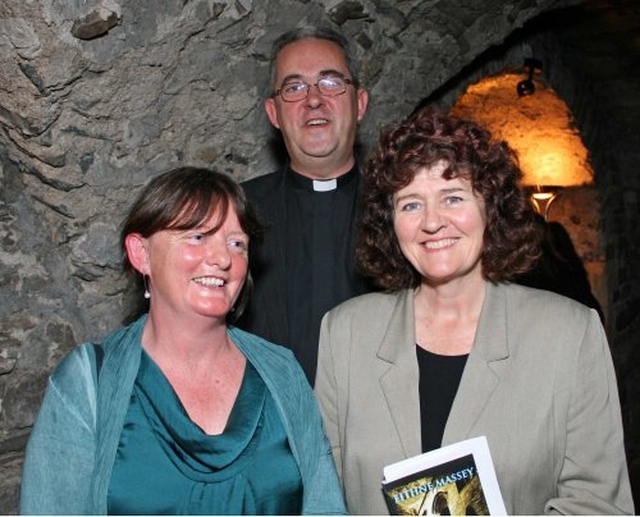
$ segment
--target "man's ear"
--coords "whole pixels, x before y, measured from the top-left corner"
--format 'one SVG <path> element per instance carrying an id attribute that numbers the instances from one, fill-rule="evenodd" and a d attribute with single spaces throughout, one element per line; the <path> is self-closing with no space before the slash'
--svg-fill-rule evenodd
<path id="1" fill-rule="evenodd" d="M 268 117 L 271 123 L 275 128 L 280 129 L 280 125 L 278 119 L 277 110 L 275 102 L 275 98 L 270 97 L 265 100 L 265 109 Z"/>
<path id="2" fill-rule="evenodd" d="M 131 233 L 125 236 L 125 247 L 129 261 L 136 271 L 137 271 L 143 275 L 149 275 L 149 263 L 148 240 L 138 233 Z"/>
<path id="3" fill-rule="evenodd" d="M 369 100 L 369 95 L 367 90 L 363 88 L 359 88 L 357 91 L 357 121 L 360 123 L 366 112 Z"/>

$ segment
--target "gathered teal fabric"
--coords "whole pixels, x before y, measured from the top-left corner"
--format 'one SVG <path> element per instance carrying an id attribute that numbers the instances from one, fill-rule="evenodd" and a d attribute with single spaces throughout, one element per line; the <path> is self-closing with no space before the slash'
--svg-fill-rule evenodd
<path id="1" fill-rule="evenodd" d="M 68 354 L 51 376 L 42 406 L 28 443 L 21 487 L 21 514 L 107 514 L 107 495 L 120 439 L 141 360 L 141 337 L 147 315 L 110 335 L 101 344 L 104 353 L 99 378 L 96 373 L 95 346 L 87 342 Z M 303 486 L 301 514 L 345 514 L 346 510 L 330 447 L 312 391 L 300 367 L 289 350 L 231 326 L 227 333 L 258 373 L 272 398 L 287 436 L 289 446 L 300 473 Z"/>
<path id="2" fill-rule="evenodd" d="M 189 417 L 172 387 L 150 357 L 143 351 L 139 370 L 123 428 L 108 493 L 108 514 L 158 514 L 220 515 L 228 514 L 293 515 L 301 513 L 302 483 L 298 468 L 289 448 L 286 435 L 273 400 L 256 370 L 248 363 L 238 396 L 223 434 L 212 436 L 203 432 Z"/>

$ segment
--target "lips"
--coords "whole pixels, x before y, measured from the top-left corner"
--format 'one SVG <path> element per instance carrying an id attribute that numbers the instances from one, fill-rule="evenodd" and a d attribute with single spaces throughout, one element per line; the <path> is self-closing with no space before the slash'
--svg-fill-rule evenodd
<path id="1" fill-rule="evenodd" d="M 314 119 L 307 121 L 306 125 L 309 126 L 322 126 L 327 124 L 330 122 L 326 119 L 322 118 L 318 119 Z"/>
<path id="2" fill-rule="evenodd" d="M 210 277 L 198 277 L 193 279 L 194 282 L 200 285 L 208 287 L 220 287 L 225 284 L 225 280 L 215 277 Z"/>
<path id="3" fill-rule="evenodd" d="M 453 245 L 459 240 L 456 238 L 449 238 L 445 239 L 441 239 L 436 241 L 428 241 L 423 244 L 427 249 L 434 250 L 445 248 Z"/>

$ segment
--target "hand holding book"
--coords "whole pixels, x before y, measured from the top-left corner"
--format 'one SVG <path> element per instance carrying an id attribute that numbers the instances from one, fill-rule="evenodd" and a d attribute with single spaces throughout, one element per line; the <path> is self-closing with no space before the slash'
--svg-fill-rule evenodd
<path id="1" fill-rule="evenodd" d="M 482 436 L 444 447 L 385 467 L 382 488 L 390 513 L 394 515 L 507 515 L 497 481 L 486 438 Z"/>

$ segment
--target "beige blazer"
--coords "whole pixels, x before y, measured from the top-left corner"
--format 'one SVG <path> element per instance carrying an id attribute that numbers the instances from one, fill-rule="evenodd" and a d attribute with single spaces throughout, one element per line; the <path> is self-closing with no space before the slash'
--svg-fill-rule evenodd
<path id="1" fill-rule="evenodd" d="M 569 299 L 547 292 L 517 285 L 488 285 L 474 345 L 469 357 L 445 429 L 443 445 L 482 435 L 486 435 L 508 514 L 578 513 L 599 514 L 634 513 L 623 443 L 623 435 L 616 379 L 605 334 L 597 313 Z M 344 489 L 350 514 L 388 514 L 381 490 L 383 466 L 421 453 L 420 410 L 412 290 L 392 294 L 371 293 L 345 302 L 325 315 L 321 329 L 319 361 L 315 388 Z"/>

